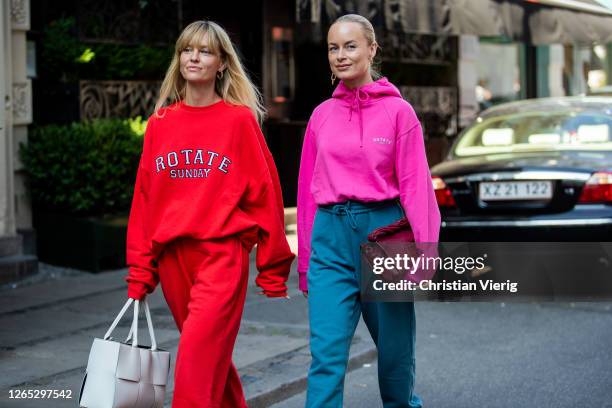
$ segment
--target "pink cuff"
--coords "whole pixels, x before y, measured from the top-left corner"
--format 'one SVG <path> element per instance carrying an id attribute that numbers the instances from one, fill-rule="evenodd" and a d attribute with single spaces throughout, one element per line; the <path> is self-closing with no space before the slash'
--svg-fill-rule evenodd
<path id="1" fill-rule="evenodd" d="M 299 272 L 299 289 L 302 291 L 308 291 L 307 273 L 305 272 Z"/>

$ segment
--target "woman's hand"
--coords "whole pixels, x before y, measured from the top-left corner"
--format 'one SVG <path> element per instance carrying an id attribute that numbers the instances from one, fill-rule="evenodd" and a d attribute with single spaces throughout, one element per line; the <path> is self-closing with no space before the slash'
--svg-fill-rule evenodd
<path id="1" fill-rule="evenodd" d="M 128 296 L 128 298 L 130 298 L 134 300 L 142 301 L 146 298 L 146 294 L 144 295 L 140 298 Z"/>
<path id="2" fill-rule="evenodd" d="M 302 291 L 304 297 L 307 298 L 308 298 L 308 291 L 306 290 L 307 291 Z"/>

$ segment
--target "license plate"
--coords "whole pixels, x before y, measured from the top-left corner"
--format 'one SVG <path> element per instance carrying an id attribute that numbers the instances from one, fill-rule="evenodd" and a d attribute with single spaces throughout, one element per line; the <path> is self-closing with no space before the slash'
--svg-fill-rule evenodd
<path id="1" fill-rule="evenodd" d="M 479 188 L 479 196 L 481 200 L 491 201 L 492 200 L 525 200 L 548 199 L 552 197 L 552 181 L 525 181 L 523 182 L 481 182 Z"/>

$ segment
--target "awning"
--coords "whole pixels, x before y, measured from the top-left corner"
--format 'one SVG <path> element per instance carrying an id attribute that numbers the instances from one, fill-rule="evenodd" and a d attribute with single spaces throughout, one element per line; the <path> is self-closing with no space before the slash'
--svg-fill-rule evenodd
<path id="1" fill-rule="evenodd" d="M 612 42 L 612 10 L 593 0 L 529 0 L 507 1 L 477 0 L 447 0 L 445 6 L 450 16 L 445 32 L 455 34 L 472 34 L 480 36 L 503 36 L 518 41 L 528 41 L 534 45 L 553 44 L 580 44 L 605 43 Z"/>
<path id="2" fill-rule="evenodd" d="M 609 0 L 377 0 L 296 0 L 296 11 L 298 22 L 308 20 L 314 23 L 330 22 L 342 14 L 351 13 L 358 13 L 369 18 L 375 26 L 406 32 L 437 34 L 470 34 L 480 36 L 502 36 L 515 41 L 524 41 L 537 45 L 558 43 L 567 44 L 587 44 L 612 42 L 612 11 Z"/>
<path id="3" fill-rule="evenodd" d="M 568 43 L 588 45 L 594 43 L 607 43 L 612 42 L 612 10 L 596 1 L 585 0 L 577 1 L 543 0 L 530 2 L 537 7 L 529 17 L 529 25 L 531 32 L 531 39 L 533 44 Z"/>
<path id="4" fill-rule="evenodd" d="M 483 0 L 444 0 L 444 13 L 449 14 L 448 23 L 438 32 L 444 32 L 450 34 L 468 34 L 480 36 L 502 36 L 515 40 L 519 40 L 523 38 L 524 27 L 523 20 L 525 13 L 525 9 L 522 3 L 518 2 Z"/>

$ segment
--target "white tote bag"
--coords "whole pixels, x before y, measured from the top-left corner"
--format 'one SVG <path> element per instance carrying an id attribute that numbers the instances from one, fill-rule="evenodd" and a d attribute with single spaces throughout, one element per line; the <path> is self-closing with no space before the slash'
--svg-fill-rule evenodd
<path id="1" fill-rule="evenodd" d="M 138 325 L 139 301 L 130 298 L 123 307 L 106 333 L 103 339 L 95 338 L 90 352 L 86 371 L 79 398 L 79 406 L 89 408 L 117 408 L 130 407 L 135 408 L 146 407 L 163 408 L 165 392 L 170 366 L 170 352 L 157 348 L 148 304 L 145 298 L 143 302 L 152 346 L 148 348 L 138 345 Z M 132 302 L 134 302 L 134 315 L 130 332 L 124 343 L 113 340 L 110 336 Z M 131 344 L 128 342 L 134 334 Z"/>

